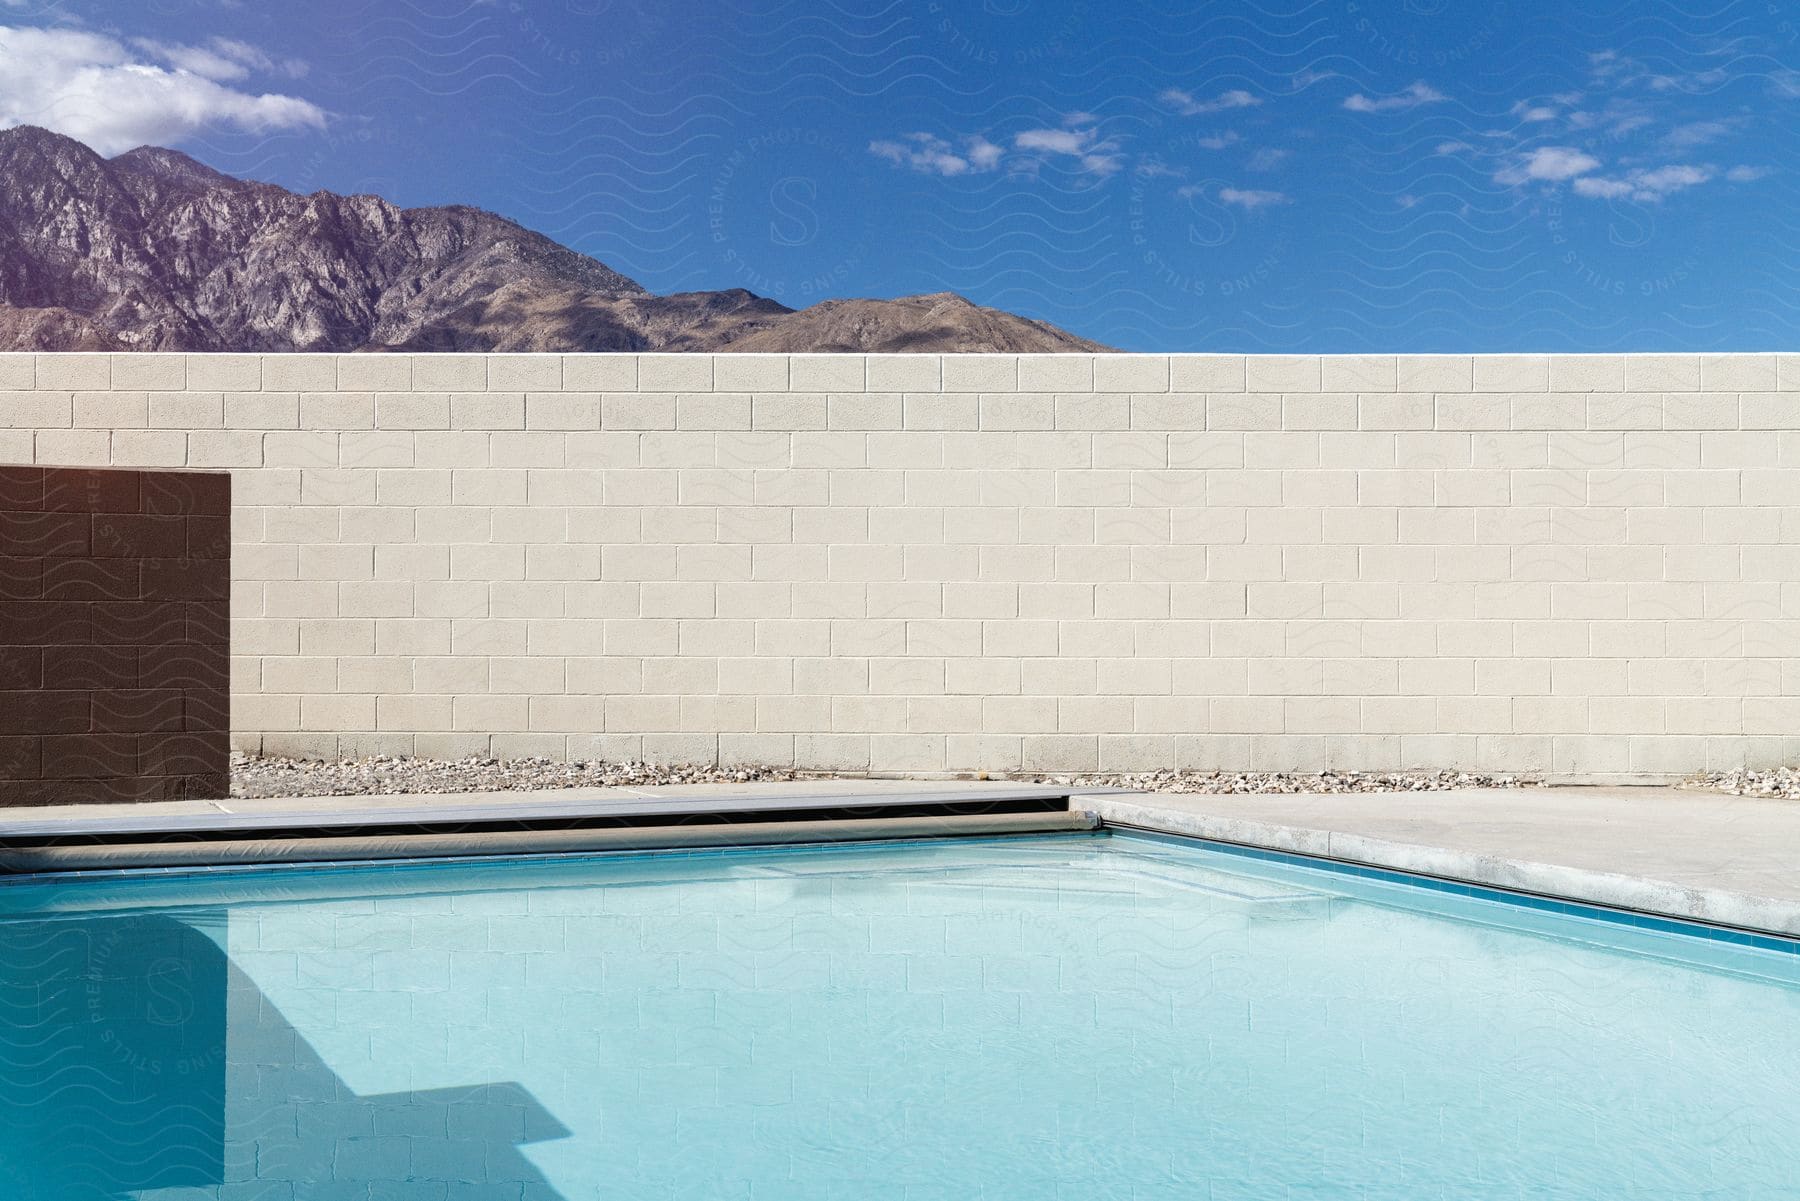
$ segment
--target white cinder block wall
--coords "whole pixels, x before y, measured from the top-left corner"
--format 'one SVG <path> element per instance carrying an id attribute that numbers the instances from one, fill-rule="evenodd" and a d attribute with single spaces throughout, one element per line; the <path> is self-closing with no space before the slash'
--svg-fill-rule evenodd
<path id="1" fill-rule="evenodd" d="M 236 473 L 234 634 L 237 742 L 248 749 L 319 756 L 380 752 L 757 761 L 872 771 L 1454 767 L 1622 778 L 1800 759 L 1800 356 L 1442 357 L 1040 356 L 330 356 L 0 355 L 0 461 L 231 468 Z"/>

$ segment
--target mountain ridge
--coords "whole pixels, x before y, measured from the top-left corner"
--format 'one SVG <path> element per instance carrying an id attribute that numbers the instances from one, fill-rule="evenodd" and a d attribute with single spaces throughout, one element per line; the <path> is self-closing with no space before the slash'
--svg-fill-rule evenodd
<path id="1" fill-rule="evenodd" d="M 146 145 L 107 159 L 72 138 L 28 125 L 0 131 L 0 346 L 11 350 L 360 351 L 968 351 L 1052 352 L 1106 349 L 1050 324 L 979 306 L 948 292 L 886 300 L 841 298 L 798 310 L 740 288 L 658 295 L 608 266 L 494 213 L 463 204 L 403 209 L 374 194 L 296 193 L 272 184 L 228 176 L 177 150 Z"/>

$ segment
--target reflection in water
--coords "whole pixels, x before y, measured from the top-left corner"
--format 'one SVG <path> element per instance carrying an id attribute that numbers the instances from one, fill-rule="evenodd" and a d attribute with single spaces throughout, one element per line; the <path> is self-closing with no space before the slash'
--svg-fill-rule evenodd
<path id="1" fill-rule="evenodd" d="M 557 1197 L 518 1146 L 569 1135 L 520 1085 L 507 1083 L 360 1097 L 332 1072 L 268 999 L 227 961 L 223 911 L 182 911 L 180 918 L 151 914 L 0 922 L 0 1196 L 9 1201 L 103 1201 L 171 1188 L 186 1197 L 303 1195 L 290 1190 L 328 1185 L 357 1197 L 383 1182 L 410 1182 L 413 1188 L 459 1184 L 482 1196 Z"/>

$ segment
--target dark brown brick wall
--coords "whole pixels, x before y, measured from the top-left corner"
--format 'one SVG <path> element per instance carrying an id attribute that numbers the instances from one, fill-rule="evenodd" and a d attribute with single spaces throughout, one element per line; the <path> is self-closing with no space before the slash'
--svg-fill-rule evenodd
<path id="1" fill-rule="evenodd" d="M 229 641 L 228 637 L 230 476 L 222 473 L 0 466 L 0 806 L 224 797 L 229 755 Z"/>

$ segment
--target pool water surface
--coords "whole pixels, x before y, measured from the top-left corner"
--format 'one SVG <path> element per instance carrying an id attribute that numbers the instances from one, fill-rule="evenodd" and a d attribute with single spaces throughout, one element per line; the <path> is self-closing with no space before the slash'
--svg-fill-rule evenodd
<path id="1" fill-rule="evenodd" d="M 1777 940 L 1724 940 L 1158 838 L 1118 834 L 493 862 L 48 880 L 0 885 L 0 1199 L 229 1198 L 522 1201 L 664 1198 L 1075 1199 L 1751 1199 L 1800 1197 L 1800 953 Z"/>

